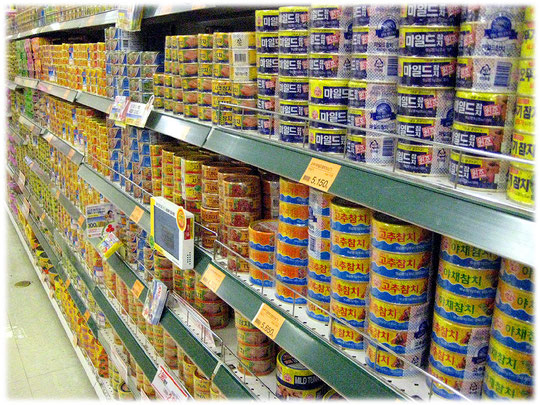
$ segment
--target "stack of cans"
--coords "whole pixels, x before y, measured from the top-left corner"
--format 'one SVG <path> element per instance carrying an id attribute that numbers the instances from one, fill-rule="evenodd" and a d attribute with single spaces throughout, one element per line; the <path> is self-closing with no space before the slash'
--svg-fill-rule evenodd
<path id="1" fill-rule="evenodd" d="M 229 321 L 229 306 L 213 292 L 202 283 L 200 281 L 200 276 L 197 272 L 196 276 L 195 289 L 195 307 L 208 321 L 211 329 L 220 329 L 226 327 Z"/>
<path id="2" fill-rule="evenodd" d="M 255 39 L 255 32 L 236 32 L 230 34 L 231 48 L 230 57 L 232 96 L 232 104 L 252 108 L 257 108 L 257 77 Z M 257 111 L 233 107 L 233 125 L 234 129 L 257 133 Z"/>
<path id="3" fill-rule="evenodd" d="M 229 63 L 230 53 L 230 33 L 225 33 L 215 32 L 213 35 L 213 70 L 212 93 L 212 124 L 217 125 L 232 127 L 232 108 L 229 106 L 222 106 L 221 102 L 231 103 L 232 99 L 232 88 L 230 78 L 230 67 Z"/>
<path id="4" fill-rule="evenodd" d="M 152 175 L 150 151 L 150 144 L 155 143 L 158 138 L 155 132 L 145 129 L 132 127 L 131 130 L 136 131 L 141 174 L 141 184 L 142 192 L 141 190 L 142 197 L 141 201 L 145 204 L 150 204 L 150 194 L 152 191 Z"/>
<path id="5" fill-rule="evenodd" d="M 182 186 L 181 163 L 181 156 L 175 154 L 173 158 L 173 203 L 183 207 L 184 204 L 182 196 Z"/>
<path id="6" fill-rule="evenodd" d="M 145 253 L 144 248 L 148 246 L 147 239 L 147 232 L 142 228 L 138 226 L 137 235 L 137 265 L 136 267 L 138 272 L 141 277 L 144 277 L 145 269 L 144 261 L 144 257 Z"/>
<path id="7" fill-rule="evenodd" d="M 138 250 L 137 236 L 138 226 L 132 221 L 128 218 L 127 225 L 125 234 L 126 250 L 126 255 L 125 259 L 127 263 L 135 267 L 137 263 L 137 248 Z"/>
<path id="8" fill-rule="evenodd" d="M 183 109 L 183 115 L 187 118 L 198 118 L 198 73 L 199 69 L 198 58 L 198 35 L 180 35 L 178 38 L 178 51 L 179 75 L 181 78 Z"/>
<path id="9" fill-rule="evenodd" d="M 468 398 L 479 399 L 484 375 L 489 337 L 489 329 L 501 262 L 499 257 L 483 250 L 448 237 L 442 236 L 441 249 L 437 282 L 431 346 L 429 360 L 429 372 Z M 439 384 L 433 383 L 433 391 L 435 395 L 448 399 L 459 399 L 459 397 Z"/>
<path id="10" fill-rule="evenodd" d="M 276 287 L 276 297 L 283 302 L 302 304 L 306 304 L 307 285 L 308 245 L 307 241 L 308 237 L 309 201 L 309 187 L 281 177 L 280 182 L 280 200 L 276 266 L 276 277 L 278 281 Z"/>
<path id="11" fill-rule="evenodd" d="M 202 164 L 211 160 L 210 156 L 203 154 L 192 154 L 181 158 L 182 186 L 182 196 L 185 205 L 185 209 L 194 214 L 196 223 L 200 221 L 202 194 Z"/>
<path id="12" fill-rule="evenodd" d="M 163 255 L 157 251 L 155 251 L 154 256 L 154 277 L 162 282 L 166 285 L 168 290 L 173 290 L 173 275 L 172 262 Z"/>
<path id="13" fill-rule="evenodd" d="M 212 248 L 216 237 L 219 225 L 219 201 L 218 178 L 218 172 L 219 168 L 231 166 L 231 162 L 220 161 L 215 162 L 206 162 L 202 164 L 202 192 L 201 215 L 201 224 L 206 228 L 216 233 L 214 234 L 203 228 L 201 232 L 203 248 Z"/>
<path id="14" fill-rule="evenodd" d="M 248 233 L 249 239 L 249 269 L 251 282 L 257 285 L 268 286 L 274 286 L 274 281 L 265 273 L 275 274 L 274 268 L 275 264 L 276 235 L 278 230 L 278 220 L 261 220 L 253 222 L 249 225 L 249 229 Z"/>
<path id="15" fill-rule="evenodd" d="M 399 39 L 400 65 L 423 66 L 424 69 L 431 69 L 442 64 L 451 72 L 455 70 L 455 61 L 458 47 L 460 12 L 460 7 L 440 5 L 403 5 Z M 424 82 L 409 81 L 408 86 L 398 86 L 398 101 L 397 134 L 405 137 L 416 138 L 445 143 L 450 143 L 452 136 L 454 90 L 452 82 L 440 83 L 432 83 L 433 87 L 425 87 Z M 399 140 L 397 148 L 396 169 L 410 173 L 421 175 L 442 175 L 448 173 L 448 150 L 414 141 Z"/>
<path id="16" fill-rule="evenodd" d="M 235 271 L 249 272 L 249 227 L 250 223 L 260 218 L 261 208 L 261 201 L 260 180 L 258 176 L 252 175 L 230 175 L 223 178 L 223 211 L 224 223 L 227 227 L 227 245 L 245 260 L 230 252 L 227 252 L 228 269 Z"/>
<path id="17" fill-rule="evenodd" d="M 347 124 L 348 88 L 348 80 L 350 75 L 351 61 L 353 8 L 338 6 L 314 6 L 310 8 L 309 22 L 310 26 L 309 35 L 309 117 L 315 119 L 343 125 Z M 343 153 L 347 132 L 345 128 L 311 121 L 309 129 L 309 143 L 310 149 L 320 152 L 329 153 Z"/>
<path id="18" fill-rule="evenodd" d="M 240 360 L 238 368 L 242 373 L 246 374 L 246 369 L 250 374 L 259 376 L 268 374 L 274 370 L 276 362 L 275 347 L 274 342 L 258 329 L 246 318 L 237 311 L 235 311 L 235 324 L 237 332 L 237 355 Z"/>
<path id="19" fill-rule="evenodd" d="M 279 27 L 278 22 L 279 12 L 276 10 L 256 10 L 256 47 L 258 64 L 257 65 L 257 108 L 275 111 L 275 101 L 277 85 L 278 41 L 278 31 Z M 275 123 L 273 115 L 257 112 L 257 122 L 258 134 L 272 137 L 275 132 Z M 265 62 L 265 66 L 260 66 L 260 59 L 259 55 L 267 55 L 261 59 Z"/>
<path id="20" fill-rule="evenodd" d="M 195 290 L 196 278 L 196 274 L 194 270 L 183 270 L 183 276 L 184 285 L 183 283 L 184 297 L 191 305 L 195 305 L 195 300 L 196 294 Z"/>
<path id="21" fill-rule="evenodd" d="M 152 192 L 153 196 L 162 196 L 162 179 L 161 181 L 162 174 L 161 153 L 163 146 L 162 144 L 151 144 L 150 147 L 150 158 L 151 162 L 152 182 Z M 129 192 L 128 187 L 132 188 L 132 184 L 126 181 L 126 191 Z M 129 166 L 126 166 L 126 177 L 129 178 L 127 168 Z M 127 163 L 129 164 L 129 160 Z"/>
<path id="22" fill-rule="evenodd" d="M 296 116 L 307 117 L 308 109 L 309 83 L 308 70 L 308 43 L 309 39 L 308 22 L 308 7 L 280 7 L 279 12 L 279 68 L 277 100 L 279 112 Z M 294 143 L 304 143 L 307 139 L 307 121 L 298 120 L 290 117 L 278 116 L 277 127 L 279 139 L 285 142 Z"/>
<path id="23" fill-rule="evenodd" d="M 184 297 L 184 283 L 183 270 L 179 267 L 174 264 L 173 265 L 173 291 L 175 292 L 182 297 Z"/>
<path id="24" fill-rule="evenodd" d="M 369 263 L 371 220 L 372 214 L 371 210 L 340 198 L 336 197 L 331 202 L 330 210 L 331 258 L 331 293 L 330 308 L 331 314 L 340 320 L 332 319 L 330 340 L 340 346 L 351 349 L 360 350 L 364 348 L 363 336 L 351 329 L 348 325 L 358 328 L 363 328 L 365 323 L 366 303 L 366 294 L 369 278 Z M 329 277 L 325 273 L 324 278 Z M 326 263 L 323 268 L 327 269 Z"/>
<path id="25" fill-rule="evenodd" d="M 324 382 L 316 375 L 288 353 L 281 349 L 277 356 L 277 365 L 276 378 L 277 382 L 276 391 L 276 397 L 280 399 L 318 399 L 322 398 L 323 394 L 328 388 Z"/>
<path id="26" fill-rule="evenodd" d="M 527 7 L 524 29 L 524 36 L 521 49 L 521 58 L 519 62 L 519 79 L 517 89 L 517 95 L 514 128 L 512 139 L 511 156 L 533 161 L 535 157 L 535 125 L 534 121 L 535 111 L 534 86 L 535 67 L 534 54 L 534 25 L 532 7 Z M 509 169 L 507 197 L 524 205 L 534 205 L 534 168 L 530 165 L 512 162 Z"/>
<path id="27" fill-rule="evenodd" d="M 266 219 L 277 219 L 279 215 L 279 176 L 271 173 L 259 170 L 261 176 L 262 192 L 262 198 L 263 206 L 262 217 Z"/>
<path id="28" fill-rule="evenodd" d="M 502 263 L 499 284 L 495 304 L 495 309 L 491 326 L 491 333 L 483 386 L 483 397 L 487 398 L 528 399 L 533 397 L 534 320 L 533 316 L 534 300 L 534 269 L 521 263 L 507 259 L 502 259 Z"/>
<path id="29" fill-rule="evenodd" d="M 174 152 L 171 148 L 167 147 L 162 149 L 162 161 L 161 159 L 162 167 L 162 196 L 168 200 L 172 202 L 173 200 L 174 171 Z"/>
<path id="30" fill-rule="evenodd" d="M 328 314 L 330 307 L 330 277 L 323 271 L 330 268 L 330 203 L 333 196 L 310 187 L 309 194 L 308 244 L 308 297 L 315 301 L 316 306 L 309 300 L 306 307 L 307 315 L 319 321 L 327 322 L 330 320 Z"/>
<path id="31" fill-rule="evenodd" d="M 111 123 L 107 130 L 107 145 L 106 150 L 108 153 L 108 161 L 107 166 L 111 167 L 114 170 L 109 170 L 109 179 L 114 182 L 120 182 L 120 176 L 121 170 L 120 166 L 126 164 L 128 157 L 125 155 L 128 155 L 130 150 L 129 145 L 129 141 L 127 138 L 128 132 L 115 125 Z"/>
<path id="32" fill-rule="evenodd" d="M 372 220 L 371 251 L 371 267 L 369 285 L 368 307 L 370 308 L 370 315 L 366 324 L 367 336 L 398 353 L 413 364 L 419 367 L 423 366 L 429 342 L 429 317 L 425 308 L 429 303 L 430 291 L 432 233 L 427 230 L 380 213 L 375 213 Z M 366 361 L 369 366 L 384 375 L 399 377 L 411 375 L 417 372 L 394 355 L 367 340 L 366 345 Z M 389 310 L 388 317 L 399 314 L 400 318 L 387 320 L 384 316 L 372 316 L 372 307 L 380 307 L 373 315 L 382 314 Z M 412 312 L 415 316 L 411 317 Z"/>
<path id="33" fill-rule="evenodd" d="M 198 115 L 200 121 L 212 122 L 212 85 L 213 63 L 213 34 L 198 34 Z"/>
<path id="34" fill-rule="evenodd" d="M 178 366 L 177 351 L 177 345 L 175 341 L 168 332 L 164 329 L 164 359 L 165 363 L 169 366 L 169 368 L 173 370 L 177 370 Z"/>
<path id="35" fill-rule="evenodd" d="M 353 12 L 352 52 L 351 63 L 351 80 L 349 84 L 349 98 L 348 125 L 359 128 L 366 128 L 383 132 L 394 133 L 396 128 L 397 94 L 395 85 L 398 74 L 398 60 L 399 6 L 355 6 Z M 385 165 L 393 163 L 393 154 L 394 138 L 371 134 L 359 129 L 348 130 L 348 139 L 346 149 L 347 158 L 354 161 Z"/>
<path id="36" fill-rule="evenodd" d="M 507 7 L 499 6 L 468 6 L 463 8 L 459 42 L 459 59 L 458 63 L 459 75 L 455 85 L 458 89 L 455 96 L 453 144 L 504 154 L 508 154 L 514 121 L 518 66 L 523 35 L 522 28 L 525 8 L 516 6 Z M 457 151 L 453 151 L 450 156 L 449 170 L 450 180 L 459 186 L 488 191 L 502 191 L 506 189 L 508 166 L 507 162 L 472 154 L 466 154 L 461 157 Z"/>

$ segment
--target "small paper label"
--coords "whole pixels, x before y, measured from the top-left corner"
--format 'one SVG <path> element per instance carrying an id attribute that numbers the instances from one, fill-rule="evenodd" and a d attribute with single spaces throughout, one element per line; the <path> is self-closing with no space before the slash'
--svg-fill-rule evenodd
<path id="1" fill-rule="evenodd" d="M 79 215 L 81 216 L 78 219 L 78 224 L 81 228 L 85 220 L 85 217 L 83 215 Z"/>
<path id="2" fill-rule="evenodd" d="M 153 95 L 149 101 L 145 105 L 144 103 L 130 102 L 129 103 L 126 115 L 125 122 L 128 125 L 144 128 L 149 115 L 152 109 L 154 100 Z"/>
<path id="3" fill-rule="evenodd" d="M 278 334 L 281 327 L 285 319 L 281 315 L 264 303 L 263 302 L 252 322 L 255 326 L 268 336 L 274 341 Z"/>
<path id="4" fill-rule="evenodd" d="M 135 206 L 135 207 L 130 215 L 130 219 L 137 224 L 138 224 L 144 213 L 144 210 L 138 206 Z"/>
<path id="5" fill-rule="evenodd" d="M 139 298 L 141 294 L 145 287 L 144 286 L 139 280 L 136 280 L 131 290 L 136 297 Z"/>
<path id="6" fill-rule="evenodd" d="M 301 183 L 320 190 L 327 192 L 333 183 L 341 168 L 340 165 L 315 158 L 312 158 L 300 180 Z"/>
<path id="7" fill-rule="evenodd" d="M 216 293 L 219 288 L 225 277 L 225 274 L 211 264 L 208 264 L 206 269 L 201 278 L 201 282 L 212 291 Z"/>
<path id="8" fill-rule="evenodd" d="M 85 320 L 88 321 L 90 317 L 90 313 L 87 309 L 84 315 Z"/>
<path id="9" fill-rule="evenodd" d="M 190 397 L 186 389 L 176 382 L 176 381 L 162 365 L 160 365 L 152 382 L 151 383 L 159 397 L 165 400 L 169 400 L 173 401 L 178 400 L 182 400 Z"/>

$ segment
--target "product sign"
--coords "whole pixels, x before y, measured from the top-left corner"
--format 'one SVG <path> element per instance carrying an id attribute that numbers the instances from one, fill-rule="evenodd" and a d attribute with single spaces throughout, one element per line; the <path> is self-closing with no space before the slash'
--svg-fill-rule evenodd
<path id="1" fill-rule="evenodd" d="M 87 237 L 90 238 L 101 237 L 104 231 L 111 232 L 116 228 L 116 218 L 114 205 L 109 203 L 99 204 L 89 205 L 86 207 Z"/>
<path id="2" fill-rule="evenodd" d="M 135 102 L 129 102 L 128 109 L 127 108 L 125 123 L 128 125 L 144 128 L 153 106 L 154 96 L 151 97 L 147 104 Z"/>
<path id="3" fill-rule="evenodd" d="M 174 401 L 190 398 L 190 396 L 186 389 L 177 382 L 175 380 L 167 370 L 161 365 L 160 365 L 154 378 L 151 384 L 160 398 L 165 400 Z"/>
<path id="4" fill-rule="evenodd" d="M 341 166 L 337 164 L 321 160 L 316 158 L 312 158 L 299 182 L 327 193 L 337 176 L 341 168 Z"/>
<path id="5" fill-rule="evenodd" d="M 129 98 L 125 96 L 116 96 L 110 108 L 109 117 L 112 121 L 113 119 L 117 125 L 125 127 L 125 121 L 129 103 Z"/>

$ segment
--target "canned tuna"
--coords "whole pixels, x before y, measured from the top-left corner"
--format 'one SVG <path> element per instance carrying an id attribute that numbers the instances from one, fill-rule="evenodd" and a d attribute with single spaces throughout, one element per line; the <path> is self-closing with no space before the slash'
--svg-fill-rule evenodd
<path id="1" fill-rule="evenodd" d="M 508 171 L 508 163 L 500 160 L 476 156 L 463 154 L 461 158 L 461 165 L 460 162 L 460 155 L 456 152 L 452 152 L 450 156 L 449 171 L 450 175 L 449 180 L 456 183 L 460 186 L 480 190 L 500 191 L 505 190 L 506 184 L 506 175 Z"/>
<path id="2" fill-rule="evenodd" d="M 310 33 L 306 30 L 307 31 L 283 31 L 279 30 L 279 53 L 288 54 L 308 54 L 308 45 L 310 37 Z"/>
<path id="3" fill-rule="evenodd" d="M 278 66 L 278 70 L 274 72 L 260 72 L 263 73 L 279 73 L 280 76 L 299 77 L 308 77 L 308 54 L 281 54 L 280 52 L 279 57 Z"/>
<path id="4" fill-rule="evenodd" d="M 341 53 L 336 53 L 332 54 L 328 53 L 317 53 L 319 54 L 311 53 L 309 57 L 308 65 L 309 69 L 309 76 L 315 78 L 347 78 L 350 76 L 351 68 L 351 57 L 349 54 Z"/>
<path id="5" fill-rule="evenodd" d="M 399 30 L 399 47 L 400 55 L 408 56 L 431 57 L 457 57 L 458 33 L 458 28 L 450 26 L 444 27 L 414 26 L 401 26 Z"/>
<path id="6" fill-rule="evenodd" d="M 398 62 L 398 83 L 403 86 L 422 87 L 449 88 L 453 88 L 455 83 L 456 63 L 455 58 L 431 58 L 409 57 L 399 57 Z"/>
<path id="7" fill-rule="evenodd" d="M 349 93 L 348 80 L 338 79 L 309 79 L 309 102 L 316 104 L 345 105 L 347 105 L 349 98 Z"/>
<path id="8" fill-rule="evenodd" d="M 278 88 L 278 95 L 281 100 L 288 100 L 307 101 L 309 97 L 309 79 L 302 77 L 279 77 Z"/>
<path id="9" fill-rule="evenodd" d="M 468 125 L 457 122 L 453 124 L 452 143 L 453 145 L 507 154 L 510 149 L 511 128 L 506 127 L 492 127 L 473 125 Z"/>
<path id="10" fill-rule="evenodd" d="M 455 26 L 459 25 L 461 18 L 461 6 L 452 6 L 432 4 L 408 4 L 401 7 L 401 25 L 407 25 L 428 26 L 432 25 Z"/>
<path id="11" fill-rule="evenodd" d="M 296 7 L 279 7 L 279 30 L 308 30 L 309 11 L 309 7 Z"/>
<path id="12" fill-rule="evenodd" d="M 517 58 L 479 57 L 460 57 L 457 59 L 456 78 L 456 88 L 467 89 L 473 91 L 483 91 L 501 93 L 511 93 L 515 92 L 518 84 L 519 67 Z"/>

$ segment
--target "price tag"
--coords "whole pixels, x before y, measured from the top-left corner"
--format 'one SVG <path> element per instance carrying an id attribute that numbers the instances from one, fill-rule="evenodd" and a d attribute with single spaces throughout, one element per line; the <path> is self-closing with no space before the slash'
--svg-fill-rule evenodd
<path id="1" fill-rule="evenodd" d="M 304 184 L 317 189 L 327 192 L 333 183 L 341 168 L 340 165 L 315 158 L 312 158 L 308 166 L 300 179 L 300 183 Z"/>
<path id="2" fill-rule="evenodd" d="M 128 125 L 144 128 L 145 124 L 152 109 L 154 100 L 153 95 L 146 104 L 134 102 L 129 103 L 126 115 L 125 122 Z"/>
<path id="3" fill-rule="evenodd" d="M 65 288 L 68 289 L 71 283 L 70 279 L 68 278 L 65 283 Z"/>
<path id="4" fill-rule="evenodd" d="M 85 217 L 81 214 L 79 218 L 78 219 L 78 224 L 81 228 L 85 220 Z"/>
<path id="5" fill-rule="evenodd" d="M 57 189 L 56 194 L 55 196 L 57 200 L 59 199 L 60 195 L 60 191 L 61 190 Z"/>
<path id="6" fill-rule="evenodd" d="M 216 293 L 219 288 L 225 277 L 225 274 L 211 264 L 208 264 L 206 269 L 201 278 L 201 282 L 205 285 L 212 291 Z"/>
<path id="7" fill-rule="evenodd" d="M 139 298 L 141 294 L 144 289 L 144 285 L 138 280 L 136 280 L 131 290 L 136 297 Z"/>
<path id="8" fill-rule="evenodd" d="M 51 143 L 53 139 L 53 135 L 52 134 L 48 132 L 49 133 L 47 133 L 42 137 L 49 143 Z"/>
<path id="9" fill-rule="evenodd" d="M 85 313 L 84 312 L 84 317 L 86 321 L 88 321 L 90 317 L 90 313 L 87 309 Z"/>
<path id="10" fill-rule="evenodd" d="M 69 153 L 68 151 L 67 157 L 71 160 L 74 155 L 75 155 L 75 151 L 74 149 L 70 149 Z"/>
<path id="11" fill-rule="evenodd" d="M 259 329 L 274 341 L 285 319 L 281 315 L 264 303 L 263 302 L 252 322 Z"/>
<path id="12" fill-rule="evenodd" d="M 138 206 L 135 206 L 135 207 L 130 215 L 130 220 L 131 220 L 137 224 L 138 224 L 144 213 L 144 210 Z"/>
<path id="13" fill-rule="evenodd" d="M 156 392 L 162 399 L 175 401 L 176 400 L 182 400 L 190 397 L 190 396 L 184 387 L 183 388 L 161 364 L 158 369 L 154 378 L 151 383 L 154 388 Z"/>

